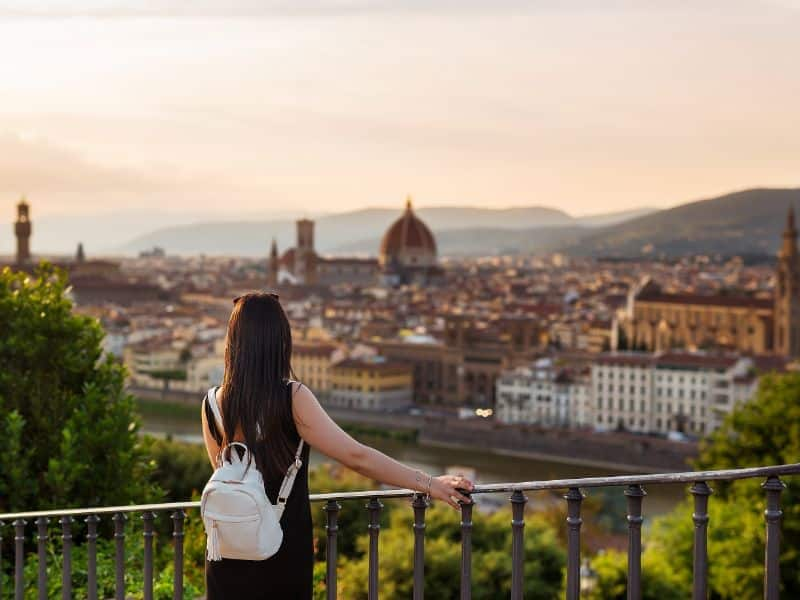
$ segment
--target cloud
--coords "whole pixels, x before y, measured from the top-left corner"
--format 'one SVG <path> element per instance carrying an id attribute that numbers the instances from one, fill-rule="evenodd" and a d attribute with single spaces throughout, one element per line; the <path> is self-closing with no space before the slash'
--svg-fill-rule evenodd
<path id="1" fill-rule="evenodd" d="M 13 132 L 0 132 L 0 156 L 5 157 L 0 164 L 0 198 L 12 200 L 24 194 L 36 201 L 39 211 L 44 213 L 77 212 L 113 209 L 131 203 L 143 209 L 150 208 L 168 209 L 176 199 L 184 200 L 194 197 L 199 201 L 247 192 L 225 181 L 194 173 L 185 173 L 164 165 L 136 168 L 103 165 L 87 159 L 82 154 L 43 138 L 28 138 Z"/>
<path id="2" fill-rule="evenodd" d="M 161 0 L 157 2 L 145 2 L 141 0 L 85 0 L 80 3 L 64 0 L 0 0 L 0 16 L 13 17 L 67 17 L 76 16 L 121 17 L 159 16 L 180 17 L 202 17 L 217 16 L 221 17 L 286 16 L 335 16 L 368 13 L 433 13 L 437 12 L 460 13 L 476 11 L 496 13 L 506 10 L 531 10 L 531 3 L 520 0 L 311 0 L 299 2 L 295 0 L 196 0 L 192 2 L 181 0 Z"/>
<path id="3" fill-rule="evenodd" d="M 44 194 L 61 193 L 92 195 L 102 193 L 125 191 L 133 193 L 149 193 L 167 191 L 175 186 L 175 182 L 165 177 L 123 168 L 105 166 L 90 162 L 78 153 L 40 138 L 31 139 L 12 132 L 0 133 L 0 154 L 5 158 L 0 164 L 0 193 L 8 194 L 16 191 L 20 193 L 31 191 Z"/>

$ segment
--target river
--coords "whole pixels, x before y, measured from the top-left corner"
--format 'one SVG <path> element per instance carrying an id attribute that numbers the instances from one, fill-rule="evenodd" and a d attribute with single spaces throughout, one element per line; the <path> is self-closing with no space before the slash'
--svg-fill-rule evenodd
<path id="1" fill-rule="evenodd" d="M 494 483 L 616 475 L 621 474 L 609 469 L 497 454 L 488 449 L 479 448 L 471 449 L 440 447 L 375 436 L 358 436 L 360 440 L 413 467 L 437 474 L 452 470 L 473 470 L 476 483 Z M 157 436 L 171 435 L 175 439 L 202 444 L 198 419 L 173 416 L 168 417 L 145 414 L 143 432 Z M 680 485 L 660 485 L 648 487 L 644 507 L 646 516 L 651 517 L 669 512 L 687 493 L 687 488 Z M 619 518 L 624 521 L 624 505 L 623 488 L 602 488 L 590 491 L 592 495 L 600 496 L 605 505 L 619 512 Z M 310 462 L 312 466 L 331 461 L 328 457 L 312 449 Z M 506 497 L 499 495 L 490 498 L 478 499 L 478 503 L 490 506 L 506 501 Z"/>

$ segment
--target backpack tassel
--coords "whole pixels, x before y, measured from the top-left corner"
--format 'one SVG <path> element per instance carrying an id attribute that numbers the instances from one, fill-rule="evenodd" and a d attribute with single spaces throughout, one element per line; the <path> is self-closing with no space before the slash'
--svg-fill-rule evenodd
<path id="1" fill-rule="evenodd" d="M 207 551 L 207 557 L 209 561 L 221 561 L 222 559 L 219 543 L 216 521 L 212 521 L 212 526 L 211 531 L 208 536 Z"/>

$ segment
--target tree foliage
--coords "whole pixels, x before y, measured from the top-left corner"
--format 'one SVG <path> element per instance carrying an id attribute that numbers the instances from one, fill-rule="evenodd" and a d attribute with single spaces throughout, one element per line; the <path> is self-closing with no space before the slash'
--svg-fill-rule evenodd
<path id="1" fill-rule="evenodd" d="M 43 265 L 34 276 L 5 269 L 0 274 L 0 436 L 7 446 L 0 456 L 0 511 L 6 511 L 121 504 L 158 499 L 157 489 L 148 481 L 152 466 L 137 437 L 139 425 L 132 398 L 124 393 L 124 368 L 102 353 L 103 332 L 97 321 L 74 313 L 68 294 L 68 282 L 62 271 Z"/>
<path id="2" fill-rule="evenodd" d="M 766 376 L 761 380 L 757 394 L 751 401 L 736 408 L 725 420 L 722 426 L 703 443 L 695 466 L 699 469 L 723 469 L 775 465 L 800 462 L 800 373 Z M 709 565 L 709 594 L 711 599 L 754 600 L 763 597 L 763 570 L 765 535 L 764 509 L 765 499 L 760 480 L 744 480 L 732 483 L 714 482 L 709 505 L 708 545 Z M 657 520 L 644 534 L 643 575 L 643 593 L 645 598 L 685 598 L 691 596 L 693 539 L 692 502 L 688 499 L 669 514 Z M 800 599 L 800 483 L 795 478 L 787 477 L 784 482 L 787 486 L 782 496 L 781 583 L 783 596 Z M 626 573 L 626 555 L 613 552 L 597 556 L 592 563 L 599 579 L 592 598 L 625 599 Z"/>
<path id="3" fill-rule="evenodd" d="M 509 597 L 511 581 L 511 512 L 505 508 L 488 515 L 475 511 L 473 530 L 473 555 L 472 596 L 475 600 Z M 460 514 L 443 505 L 438 505 L 427 511 L 425 538 L 425 597 L 435 599 L 450 599 L 458 596 L 460 576 Z M 533 600 L 548 600 L 560 597 L 563 584 L 564 551 L 550 525 L 530 513 L 526 519 L 524 542 L 524 596 Z M 381 598 L 404 599 L 413 596 L 413 547 L 412 511 L 407 502 L 402 502 L 390 511 L 388 527 L 381 531 L 379 573 Z M 367 598 L 368 566 L 368 536 L 362 534 L 357 539 L 357 554 L 344 559 L 339 570 L 339 583 L 342 597 L 356 600 Z"/>

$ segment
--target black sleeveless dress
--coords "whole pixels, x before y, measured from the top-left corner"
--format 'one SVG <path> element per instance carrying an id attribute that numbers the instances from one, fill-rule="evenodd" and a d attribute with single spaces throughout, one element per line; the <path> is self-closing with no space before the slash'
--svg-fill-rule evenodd
<path id="1" fill-rule="evenodd" d="M 284 536 L 280 549 L 273 557 L 262 561 L 253 561 L 226 559 L 219 561 L 206 561 L 206 600 L 311 600 L 313 580 L 313 532 L 309 497 L 308 480 L 309 445 L 305 443 L 302 455 L 303 464 L 298 474 L 281 519 Z M 278 491 L 283 479 L 282 475 L 276 478 L 265 478 L 266 492 L 271 502 L 276 503 Z M 213 436 L 217 438 L 215 421 L 206 401 L 206 418 Z M 295 446 L 301 441 L 294 424 L 287 433 Z M 287 401 L 292 403 L 292 386 L 290 382 L 287 387 Z"/>

